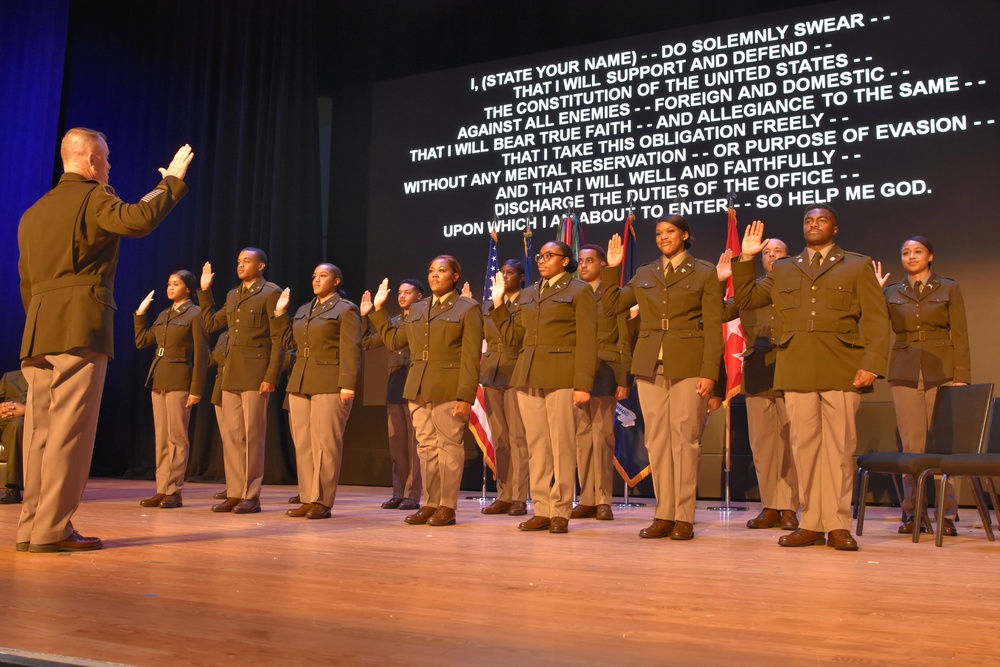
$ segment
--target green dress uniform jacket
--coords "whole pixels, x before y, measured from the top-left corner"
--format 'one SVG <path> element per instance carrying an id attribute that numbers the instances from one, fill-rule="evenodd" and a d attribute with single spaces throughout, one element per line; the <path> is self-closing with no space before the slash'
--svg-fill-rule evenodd
<path id="1" fill-rule="evenodd" d="M 669 278 L 665 278 L 663 259 L 641 266 L 625 288 L 618 288 L 619 267 L 605 267 L 602 272 L 604 314 L 611 316 L 622 314 L 638 303 L 640 310 L 640 331 L 632 356 L 631 374 L 649 378 L 655 376 L 657 363 L 662 360 L 662 378 L 670 380 L 699 377 L 718 381 L 723 350 L 722 329 L 722 294 L 715 266 L 688 254 Z"/>
<path id="2" fill-rule="evenodd" d="M 339 393 L 341 389 L 356 390 L 361 367 L 361 351 L 362 329 L 360 313 L 355 304 L 335 294 L 321 304 L 316 305 L 315 299 L 301 306 L 293 316 L 290 325 L 286 318 L 278 318 L 279 330 L 285 349 L 295 349 L 295 359 L 286 389 L 288 393 L 311 395 L 316 394 Z"/>
<path id="3" fill-rule="evenodd" d="M 113 289 L 121 237 L 142 237 L 152 232 L 189 190 L 183 181 L 172 176 L 166 177 L 136 204 L 127 204 L 117 197 L 111 187 L 74 173 L 64 173 L 55 187 L 25 212 L 18 229 L 20 289 L 26 320 L 20 355 L 22 359 L 45 354 L 57 354 L 81 347 L 113 358 L 113 316 L 116 306 Z"/>
<path id="4" fill-rule="evenodd" d="M 405 405 L 407 401 L 403 396 L 410 360 L 408 346 L 396 350 L 386 349 L 387 365 L 386 398 L 387 405 Z M 362 349 L 366 351 L 385 346 L 372 324 L 368 316 L 362 316 Z M 403 313 L 390 318 L 389 321 L 393 327 L 400 327 L 405 321 Z"/>
<path id="5" fill-rule="evenodd" d="M 846 252 L 834 244 L 828 251 L 822 267 L 813 275 L 807 249 L 797 256 L 777 259 L 771 273 L 757 282 L 753 261 L 733 262 L 735 300 L 740 310 L 758 308 L 773 303 L 780 314 L 782 333 L 779 340 L 774 389 L 789 391 L 859 391 L 852 385 L 857 371 L 862 368 L 879 376 L 885 376 L 889 334 L 888 313 L 870 259 L 858 254 Z"/>
<path id="6" fill-rule="evenodd" d="M 405 323 L 393 325 L 384 310 L 373 310 L 369 317 L 386 346 L 393 351 L 409 346 L 411 363 L 404 389 L 404 398 L 414 401 L 430 402 L 460 400 L 473 404 L 477 392 L 483 331 L 483 319 L 477 302 L 454 291 L 446 296 L 441 306 L 432 309 L 432 299 L 428 297 L 411 306 Z"/>
<path id="7" fill-rule="evenodd" d="M 138 349 L 156 345 L 156 352 L 147 375 L 146 386 L 152 389 L 171 391 L 187 391 L 192 396 L 201 397 L 208 365 L 208 343 L 200 309 L 188 301 L 175 311 L 172 306 L 163 310 L 148 329 L 146 314 L 134 314 L 135 342 Z"/>
<path id="8" fill-rule="evenodd" d="M 964 301 L 957 282 L 931 273 L 920 294 L 915 293 L 907 279 L 887 286 L 884 291 L 893 330 L 896 336 L 891 352 L 887 380 L 916 384 L 921 373 L 925 383 L 930 386 L 949 381 L 971 383 L 971 358 Z"/>
<path id="9" fill-rule="evenodd" d="M 590 393 L 593 389 L 598 357 L 596 297 L 590 285 L 565 273 L 554 286 L 547 287 L 539 297 L 539 283 L 524 289 L 518 301 L 519 308 L 513 317 L 505 304 L 491 310 L 490 317 L 504 338 L 504 344 L 522 348 L 510 381 L 510 387 L 545 389 L 571 388 Z"/>
<path id="10" fill-rule="evenodd" d="M 632 380 L 629 373 L 632 360 L 631 337 L 628 327 L 626 314 L 622 313 L 616 317 L 605 315 L 603 301 L 604 283 L 600 282 L 595 291 L 597 319 L 598 364 L 593 392 L 593 396 L 615 396 L 618 387 L 630 387 Z"/>
<path id="11" fill-rule="evenodd" d="M 241 285 L 233 289 L 227 294 L 224 310 L 220 313 L 216 311 L 211 291 L 198 290 L 198 298 L 207 332 L 212 333 L 228 327 L 229 337 L 223 376 L 222 390 L 227 391 L 257 391 L 262 381 L 277 386 L 282 368 L 284 353 L 278 328 L 278 318 L 272 317 L 282 289 L 276 285 L 259 278 L 241 295 Z"/>
<path id="12" fill-rule="evenodd" d="M 490 316 L 492 302 L 482 305 L 482 311 L 484 318 L 484 332 L 486 344 L 486 349 L 480 362 L 480 374 L 479 381 L 483 386 L 498 389 L 505 389 L 510 387 L 510 381 L 521 350 L 519 345 L 504 344 L 503 338 L 497 325 Z M 508 308 L 509 317 L 512 321 L 520 307 L 514 301 Z"/>

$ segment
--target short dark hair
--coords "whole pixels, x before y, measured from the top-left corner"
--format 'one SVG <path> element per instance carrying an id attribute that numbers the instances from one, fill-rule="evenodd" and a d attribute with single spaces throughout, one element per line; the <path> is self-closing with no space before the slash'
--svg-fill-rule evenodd
<path id="1" fill-rule="evenodd" d="M 241 251 L 253 253 L 257 257 L 260 262 L 266 265 L 268 261 L 265 251 L 259 248 L 253 247 L 246 247 Z"/>
<path id="2" fill-rule="evenodd" d="M 595 244 L 586 244 L 580 247 L 580 251 L 587 250 L 591 250 L 595 252 L 598 256 L 602 262 L 607 262 L 607 258 L 605 250 L 602 247 Z"/>
<path id="3" fill-rule="evenodd" d="M 400 281 L 400 285 L 407 284 L 414 288 L 422 295 L 427 292 L 424 283 L 418 279 L 412 278 L 405 278 Z"/>
<path id="4" fill-rule="evenodd" d="M 171 276 L 176 275 L 185 285 L 190 293 L 193 294 L 198 291 L 200 286 L 199 281 L 192 272 L 184 269 L 172 272 Z"/>
<path id="5" fill-rule="evenodd" d="M 803 211 L 803 220 L 810 210 L 817 209 L 827 210 L 833 217 L 834 223 L 836 224 L 838 220 L 838 212 L 829 203 L 821 202 L 817 202 L 807 206 Z"/>

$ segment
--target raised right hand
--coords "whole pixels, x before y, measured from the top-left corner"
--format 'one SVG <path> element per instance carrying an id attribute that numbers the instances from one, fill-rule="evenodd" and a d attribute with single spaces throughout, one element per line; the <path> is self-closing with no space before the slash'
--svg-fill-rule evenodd
<path id="1" fill-rule="evenodd" d="M 718 281 L 727 281 L 732 275 L 732 250 L 728 248 L 720 256 L 720 257 L 716 266 L 717 272 Z"/>
<path id="2" fill-rule="evenodd" d="M 621 237 L 619 234 L 614 234 L 608 242 L 607 254 L 607 265 L 610 267 L 616 267 L 621 264 L 623 257 L 623 245 Z"/>
<path id="3" fill-rule="evenodd" d="M 495 307 L 499 307 L 503 302 L 505 290 L 503 275 L 501 272 L 497 272 L 492 279 L 491 288 L 491 298 Z"/>
<path id="4" fill-rule="evenodd" d="M 381 310 L 388 297 L 389 291 L 389 283 L 388 278 L 384 278 L 378 288 L 373 300 L 373 305 L 375 310 Z"/>
<path id="5" fill-rule="evenodd" d="M 152 301 L 154 296 L 155 290 L 149 292 L 146 296 L 141 302 L 139 306 L 135 313 L 141 315 L 146 313 L 150 304 Z"/>
<path id="6" fill-rule="evenodd" d="M 741 245 L 741 250 L 742 256 L 747 258 L 754 257 L 762 251 L 769 239 L 763 239 L 764 227 L 764 223 L 759 220 L 754 220 L 746 229 Z"/>
<path id="7" fill-rule="evenodd" d="M 275 306 L 275 316 L 278 317 L 284 315 L 290 300 L 290 288 L 286 287 L 280 294 Z"/>
<path id="8" fill-rule="evenodd" d="M 214 276 L 210 262 L 206 262 L 203 266 L 203 271 L 200 280 L 200 286 L 203 291 L 210 289 Z"/>
<path id="9" fill-rule="evenodd" d="M 186 144 L 179 148 L 171 162 L 167 168 L 158 168 L 162 179 L 169 175 L 177 178 L 183 181 L 187 170 L 193 158 L 193 152 L 190 145 Z"/>
<path id="10" fill-rule="evenodd" d="M 890 277 L 891 273 L 882 274 L 882 269 L 881 262 L 873 260 L 872 263 L 875 273 L 877 279 L 879 283 L 880 287 L 884 287 Z"/>
<path id="11" fill-rule="evenodd" d="M 366 290 L 363 294 L 359 306 L 360 313 L 362 317 L 367 316 L 371 312 L 373 308 L 372 299 L 370 291 Z"/>

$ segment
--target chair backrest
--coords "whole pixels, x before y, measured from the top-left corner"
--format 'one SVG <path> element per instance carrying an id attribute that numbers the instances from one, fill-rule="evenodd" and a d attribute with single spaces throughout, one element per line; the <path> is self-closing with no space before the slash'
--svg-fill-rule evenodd
<path id="1" fill-rule="evenodd" d="M 938 390 L 932 417 L 931 430 L 927 444 L 927 452 L 940 454 L 977 453 L 985 451 L 994 387 L 991 383 L 957 386 L 942 386 Z"/>
<path id="2" fill-rule="evenodd" d="M 994 398 L 992 412 L 990 429 L 985 451 L 990 454 L 1000 455 L 1000 398 Z"/>

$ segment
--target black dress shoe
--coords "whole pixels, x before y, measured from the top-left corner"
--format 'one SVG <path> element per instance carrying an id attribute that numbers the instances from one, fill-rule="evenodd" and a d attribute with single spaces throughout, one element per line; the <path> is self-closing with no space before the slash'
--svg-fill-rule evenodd
<path id="1" fill-rule="evenodd" d="M 178 508 L 183 506 L 181 494 L 178 492 L 165 496 L 159 504 L 159 507 L 166 509 Z"/>
<path id="2" fill-rule="evenodd" d="M 22 496 L 20 488 L 15 486 L 7 486 L 0 495 L 0 504 L 17 504 L 22 502 Z"/>
<path id="3" fill-rule="evenodd" d="M 232 512 L 235 507 L 241 502 L 241 498 L 228 498 L 222 503 L 211 506 L 211 511 L 216 512 Z"/>
<path id="4" fill-rule="evenodd" d="M 639 532 L 640 537 L 648 539 L 656 539 L 669 537 L 674 527 L 675 522 L 671 520 L 654 519 L 653 523 L 648 527 Z"/>
<path id="5" fill-rule="evenodd" d="M 403 499 L 400 497 L 393 496 L 393 497 L 386 501 L 381 504 L 381 508 L 386 509 L 397 509 L 397 508 Z"/>
<path id="6" fill-rule="evenodd" d="M 549 532 L 558 534 L 567 533 L 569 520 L 564 517 L 552 517 L 550 520 Z"/>
<path id="7" fill-rule="evenodd" d="M 290 517 L 297 518 L 302 518 L 306 516 L 312 508 L 312 503 L 305 503 L 296 508 L 290 509 L 286 511 L 286 515 Z"/>
<path id="8" fill-rule="evenodd" d="M 524 531 L 537 531 L 548 530 L 551 525 L 551 521 L 549 517 L 545 517 L 536 515 L 530 519 L 519 524 L 518 529 Z"/>
<path id="9" fill-rule="evenodd" d="M 145 507 L 158 507 L 161 502 L 166 498 L 166 494 L 158 493 L 153 496 L 147 499 L 141 500 L 139 503 L 140 506 Z"/>
<path id="10" fill-rule="evenodd" d="M 244 499 L 235 506 L 232 511 L 236 514 L 247 514 L 260 512 L 261 508 L 258 496 L 253 498 Z"/>
<path id="11" fill-rule="evenodd" d="M 405 498 L 399 504 L 396 508 L 397 510 L 410 511 L 414 511 L 419 509 L 420 505 L 418 501 L 413 499 Z"/>
<path id="12" fill-rule="evenodd" d="M 331 508 L 318 503 L 312 503 L 311 508 L 305 515 L 307 519 L 326 519 L 331 517 Z"/>
<path id="13" fill-rule="evenodd" d="M 45 544 L 28 544 L 28 551 L 32 553 L 44 553 L 67 552 L 97 550 L 103 548 L 103 543 L 99 538 L 93 537 L 84 537 L 74 530 L 70 536 L 64 540 L 57 542 Z"/>
<path id="14" fill-rule="evenodd" d="M 527 514 L 527 508 L 526 501 L 516 500 L 511 503 L 511 506 L 508 511 L 508 515 L 513 516 L 523 516 Z"/>
<path id="15" fill-rule="evenodd" d="M 226 490 L 222 490 L 224 491 L 217 492 L 212 495 L 213 499 L 220 500 L 226 500 L 228 496 Z"/>

